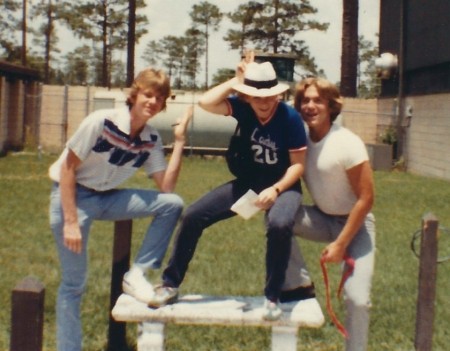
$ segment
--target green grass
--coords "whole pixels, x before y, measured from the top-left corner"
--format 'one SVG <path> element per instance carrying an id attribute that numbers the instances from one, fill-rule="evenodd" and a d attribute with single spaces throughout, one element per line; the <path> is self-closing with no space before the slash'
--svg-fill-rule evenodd
<path id="1" fill-rule="evenodd" d="M 395 172 L 375 172 L 376 202 L 374 208 L 377 224 L 377 245 L 376 268 L 373 284 L 373 306 L 371 317 L 370 351 L 388 350 L 409 351 L 414 349 L 418 270 L 418 261 L 409 248 L 412 233 L 419 228 L 424 214 L 430 212 L 435 214 L 443 226 L 450 227 L 450 182 Z M 55 320 L 54 309 L 56 292 L 59 281 L 59 266 L 48 222 L 48 207 L 50 184 L 46 171 L 56 156 L 44 155 L 40 158 L 35 153 L 22 153 L 0 158 L 0 187 L 2 195 L 0 209 L 0 265 L 1 269 L 0 294 L 0 351 L 9 350 L 10 335 L 11 291 L 20 280 L 27 276 L 37 277 L 45 286 L 44 350 L 53 351 L 55 347 Z M 182 293 L 196 293 L 230 295 L 261 295 L 263 290 L 265 241 L 262 219 L 261 215 L 248 221 L 235 218 L 219 223 L 205 231 L 182 288 Z M 107 336 L 113 223 L 97 222 L 93 227 L 90 242 L 90 276 L 82 311 L 86 351 L 106 350 Z M 236 351 L 270 350 L 270 330 L 266 328 L 234 328 L 167 325 L 166 351 L 213 351 L 217 350 Z M 188 205 L 202 194 L 231 178 L 221 158 L 204 159 L 191 157 L 185 159 L 177 191 Z M 439 264 L 434 326 L 434 351 L 449 350 L 450 336 L 447 325 L 450 318 L 450 262 Z M 299 350 L 343 351 L 343 340 L 334 327 L 328 322 L 319 330 L 302 329 L 299 333 Z M 319 299 L 325 311 L 324 289 L 318 259 L 322 244 L 301 242 L 315 282 Z M 140 244 L 148 220 L 136 220 L 133 225 L 133 255 Z M 152 185 L 140 172 L 126 184 L 147 187 Z M 135 349 L 135 325 L 128 325 L 129 350 Z M 338 269 L 331 269 L 330 278 L 334 288 L 339 279 Z M 335 300 L 334 307 L 342 320 L 344 312 Z M 161 272 L 152 273 L 152 280 L 157 281 Z"/>

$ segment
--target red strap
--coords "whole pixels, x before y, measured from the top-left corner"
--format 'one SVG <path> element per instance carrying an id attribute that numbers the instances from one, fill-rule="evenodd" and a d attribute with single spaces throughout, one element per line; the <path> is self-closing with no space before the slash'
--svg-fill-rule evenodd
<path id="1" fill-rule="evenodd" d="M 329 283 L 328 276 L 327 268 L 326 267 L 326 263 L 323 256 L 320 261 L 321 266 L 326 290 L 326 298 L 327 310 L 334 324 L 338 329 L 341 334 L 346 338 L 350 337 L 349 336 L 347 331 L 337 317 L 334 312 L 331 304 Z M 337 293 L 338 299 L 341 295 L 342 290 L 345 282 L 348 278 L 353 272 L 355 263 L 353 258 L 345 255 L 344 260 L 346 264 L 346 269 L 343 273 Z"/>

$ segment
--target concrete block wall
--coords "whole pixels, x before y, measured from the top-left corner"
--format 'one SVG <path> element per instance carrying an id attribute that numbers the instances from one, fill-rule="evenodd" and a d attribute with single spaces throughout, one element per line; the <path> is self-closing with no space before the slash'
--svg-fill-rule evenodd
<path id="1" fill-rule="evenodd" d="M 366 144 L 374 144 L 378 142 L 377 133 L 377 121 L 378 117 L 377 106 L 377 99 L 368 99 L 344 98 L 344 104 L 342 114 L 342 125 L 348 128 L 361 137 Z"/>
<path id="2" fill-rule="evenodd" d="M 103 88 L 89 87 L 81 87 L 43 86 L 42 96 L 41 131 L 40 141 L 45 150 L 58 151 L 79 125 L 84 117 L 94 110 L 94 97 L 107 90 Z M 341 119 L 342 123 L 357 134 L 367 143 L 376 143 L 376 133 L 377 105 L 375 100 L 346 99 Z M 164 134 L 167 128 L 171 134 L 173 129 L 165 127 L 165 121 L 171 120 L 182 113 L 185 105 L 192 102 L 200 96 L 200 92 L 192 96 L 188 94 L 179 94 L 174 101 L 169 101 L 167 111 L 156 117 L 154 123 Z M 213 122 L 218 124 L 210 128 L 211 120 L 207 118 L 203 118 L 205 113 L 199 109 L 195 109 L 198 119 L 202 120 L 202 124 L 197 123 L 196 128 L 205 130 L 205 131 L 225 128 L 226 132 L 234 130 L 233 124 L 218 118 Z M 227 143 L 228 135 L 221 142 Z M 197 137 L 197 142 L 205 141 Z M 126 91 L 119 91 L 126 96 Z M 227 145 L 219 145 L 222 147 Z"/>
<path id="3" fill-rule="evenodd" d="M 39 138 L 40 144 L 46 152 L 58 153 L 61 151 L 69 137 L 75 132 L 81 122 L 88 114 L 94 110 L 94 97 L 97 92 L 102 92 L 109 91 L 105 88 L 97 87 L 73 86 L 55 86 L 43 85 L 42 92 L 41 125 Z"/>
<path id="4" fill-rule="evenodd" d="M 67 126 L 66 119 L 67 111 L 66 107 L 65 87 L 45 85 L 42 88 L 42 98 L 40 124 L 39 144 L 47 151 L 54 152 L 59 152 L 66 141 L 66 136 Z"/>
<path id="5" fill-rule="evenodd" d="M 450 179 L 450 94 L 435 94 L 426 96 L 410 97 L 406 100 L 406 105 L 412 107 L 412 115 L 409 127 L 406 134 L 407 155 L 407 166 L 409 171 L 420 174 L 446 179 Z"/>
<path id="6" fill-rule="evenodd" d="M 72 135 L 75 131 L 83 119 L 89 114 L 90 110 L 91 102 L 90 95 L 93 88 L 80 86 L 76 86 L 68 88 L 68 98 L 67 102 L 68 108 L 68 125 L 67 132 L 68 136 Z"/>
<path id="7" fill-rule="evenodd" d="M 410 126 L 405 128 L 406 138 L 405 151 L 407 170 L 418 174 L 450 179 L 450 137 L 450 112 L 450 94 L 437 94 L 433 95 L 407 98 L 406 105 L 412 107 L 413 115 Z M 94 109 L 94 95 L 100 91 L 108 91 L 103 88 L 43 86 L 40 134 L 40 141 L 45 151 L 59 153 L 67 140 L 85 116 Z M 396 124 L 397 104 L 396 99 L 365 100 L 345 98 L 344 108 L 340 118 L 343 125 L 350 129 L 360 136 L 367 145 L 379 145 L 381 137 L 388 127 Z M 172 103 L 180 105 L 168 112 L 155 119 L 155 124 L 162 122 L 157 128 L 164 131 L 164 123 L 176 117 L 171 115 L 170 111 L 176 111 L 184 105 L 184 100 L 177 99 Z M 68 89 L 66 100 L 64 100 L 64 89 Z M 198 122 L 195 127 L 206 128 Z M 197 137 L 193 140 L 198 142 L 202 139 Z M 203 117 L 199 109 L 198 117 Z M 222 128 L 232 128 L 227 125 Z"/>
<path id="8" fill-rule="evenodd" d="M 403 145 L 404 153 L 404 159 L 407 171 L 421 175 L 445 179 L 450 179 L 450 94 L 437 94 L 422 96 L 411 96 L 405 98 L 405 108 L 412 110 L 412 116 L 408 123 L 404 123 L 403 132 L 404 141 Z M 379 112 L 390 112 L 397 103 L 395 99 L 380 99 L 378 102 Z M 388 121 L 396 124 L 395 118 Z"/>

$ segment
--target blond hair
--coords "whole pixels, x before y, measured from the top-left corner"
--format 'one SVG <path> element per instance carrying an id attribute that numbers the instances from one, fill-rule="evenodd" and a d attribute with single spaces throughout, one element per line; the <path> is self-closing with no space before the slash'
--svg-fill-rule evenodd
<path id="1" fill-rule="evenodd" d="M 171 94 L 170 82 L 168 77 L 164 71 L 151 68 L 148 68 L 143 70 L 137 75 L 132 84 L 126 103 L 131 108 L 134 102 L 139 91 L 145 91 L 149 89 L 152 89 L 163 97 L 164 99 L 162 110 L 166 110 L 166 100 Z"/>
<path id="2" fill-rule="evenodd" d="M 343 99 L 339 92 L 338 88 L 334 84 L 323 78 L 310 77 L 305 79 L 298 83 L 295 90 L 294 105 L 297 111 L 301 111 L 301 103 L 304 97 L 305 91 L 311 86 L 315 86 L 320 96 L 320 97 L 328 101 L 328 105 L 330 112 L 330 118 L 332 123 L 341 112 L 343 105 Z"/>

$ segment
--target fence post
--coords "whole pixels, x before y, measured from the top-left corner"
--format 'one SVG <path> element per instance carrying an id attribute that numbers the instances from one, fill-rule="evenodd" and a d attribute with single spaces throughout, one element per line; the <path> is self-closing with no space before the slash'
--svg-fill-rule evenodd
<path id="1" fill-rule="evenodd" d="M 422 222 L 422 232 L 420 249 L 419 277 L 416 322 L 415 347 L 417 351 L 432 351 L 432 343 L 434 312 L 434 307 L 436 290 L 437 256 L 437 239 L 438 221 L 434 215 L 430 213 L 424 216 Z"/>
<path id="2" fill-rule="evenodd" d="M 132 232 L 132 220 L 124 220 L 122 221 L 116 221 L 114 225 L 114 243 L 113 248 L 112 271 L 110 295 L 110 311 L 111 311 L 122 292 L 122 283 L 123 275 L 128 271 L 130 264 L 130 256 Z M 110 314 L 108 341 L 108 351 L 123 350 L 126 346 L 126 322 L 116 322 Z"/>
<path id="3" fill-rule="evenodd" d="M 26 277 L 16 285 L 12 292 L 11 334 L 10 338 L 10 351 L 41 351 L 43 343 L 43 331 L 44 309 L 45 289 L 42 283 L 35 278 L 31 277 Z"/>

